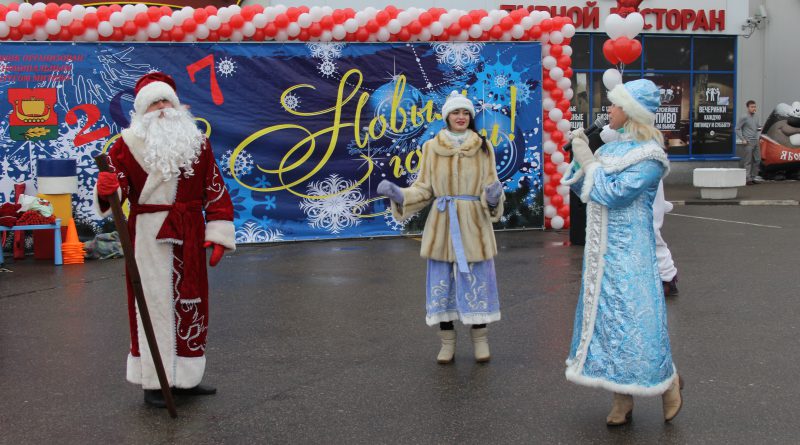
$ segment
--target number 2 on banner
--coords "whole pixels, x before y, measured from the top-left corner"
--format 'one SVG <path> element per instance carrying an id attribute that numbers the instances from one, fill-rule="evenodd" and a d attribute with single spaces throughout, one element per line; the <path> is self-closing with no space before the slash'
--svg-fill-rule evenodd
<path id="1" fill-rule="evenodd" d="M 224 102 L 224 98 L 216 78 L 214 62 L 214 55 L 211 54 L 186 67 L 189 75 L 192 82 L 196 82 L 195 78 L 195 74 L 200 70 L 207 67 L 210 67 L 210 81 L 212 101 L 216 105 L 222 105 Z"/>
<path id="2" fill-rule="evenodd" d="M 76 111 L 81 111 L 85 113 L 87 117 L 87 121 L 75 137 L 73 143 L 76 148 L 86 144 L 106 137 L 110 135 L 110 130 L 108 126 L 104 126 L 91 132 L 86 132 L 101 118 L 101 113 L 98 107 L 93 104 L 81 104 L 69 110 L 65 117 L 66 124 L 73 125 L 78 123 Z"/>

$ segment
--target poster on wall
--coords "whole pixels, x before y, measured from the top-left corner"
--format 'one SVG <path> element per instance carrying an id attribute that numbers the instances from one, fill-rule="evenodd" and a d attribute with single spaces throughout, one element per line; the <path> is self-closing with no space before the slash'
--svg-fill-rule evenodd
<path id="1" fill-rule="evenodd" d="M 696 74 L 694 80 L 694 95 L 693 132 L 692 141 L 694 154 L 728 154 L 733 150 L 734 138 L 734 109 L 735 105 L 733 83 L 733 75 L 727 74 Z"/>
<path id="2" fill-rule="evenodd" d="M 0 203 L 10 201 L 14 183 L 36 180 L 35 158 L 74 158 L 78 162 L 80 190 L 73 198 L 75 220 L 99 230 L 102 223 L 91 210 L 92 190 L 98 173 L 91 157 L 107 149 L 129 123 L 135 80 L 147 72 L 162 71 L 176 78 L 180 100 L 187 105 L 210 140 L 234 203 L 237 243 L 390 235 L 420 231 L 420 218 L 400 223 L 388 212 L 388 201 L 375 192 L 379 182 L 385 178 L 405 187 L 415 181 L 422 144 L 444 127 L 438 111 L 447 95 L 456 89 L 475 103 L 477 127 L 494 146 L 498 171 L 506 192 L 506 213 L 496 228 L 543 227 L 541 163 L 541 56 L 539 43 L 450 42 L 353 44 L 312 42 L 291 44 L 138 44 L 132 43 L 70 44 L 4 43 L 0 49 L 0 105 L 3 115 L 0 125 Z"/>
<path id="3" fill-rule="evenodd" d="M 655 126 L 664 133 L 664 141 L 670 155 L 689 155 L 689 144 L 690 88 L 689 80 L 686 76 L 673 74 L 654 74 L 647 77 L 655 83 L 659 89 L 661 104 L 655 114 Z"/>

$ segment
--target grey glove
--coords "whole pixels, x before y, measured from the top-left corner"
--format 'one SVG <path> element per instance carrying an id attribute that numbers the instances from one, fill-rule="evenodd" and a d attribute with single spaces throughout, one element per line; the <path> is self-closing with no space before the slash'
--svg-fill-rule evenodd
<path id="1" fill-rule="evenodd" d="M 503 185 L 498 181 L 496 181 L 491 184 L 485 188 L 486 199 L 487 203 L 490 207 L 496 207 L 503 193 Z"/>
<path id="2" fill-rule="evenodd" d="M 392 201 L 398 204 L 398 205 L 402 205 L 404 201 L 404 196 L 400 187 L 393 183 L 387 180 L 382 180 L 379 184 L 377 188 L 378 193 L 387 197 Z"/>
<path id="3" fill-rule="evenodd" d="M 587 142 L 580 138 L 575 138 L 572 142 L 572 149 L 573 159 L 578 163 L 580 167 L 584 168 L 593 162 L 596 162 L 596 159 L 591 151 Z"/>

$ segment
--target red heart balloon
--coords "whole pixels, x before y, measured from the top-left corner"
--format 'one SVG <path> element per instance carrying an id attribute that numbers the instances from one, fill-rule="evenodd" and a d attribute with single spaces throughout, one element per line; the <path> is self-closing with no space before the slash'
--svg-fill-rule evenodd
<path id="1" fill-rule="evenodd" d="M 604 42 L 603 47 L 603 53 L 605 57 L 610 63 L 615 65 L 619 62 L 619 58 L 616 56 L 614 48 L 614 41 L 609 39 Z"/>

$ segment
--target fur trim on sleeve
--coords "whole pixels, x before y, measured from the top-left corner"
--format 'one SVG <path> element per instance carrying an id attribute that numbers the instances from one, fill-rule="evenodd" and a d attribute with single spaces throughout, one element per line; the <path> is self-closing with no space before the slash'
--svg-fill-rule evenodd
<path id="1" fill-rule="evenodd" d="M 216 220 L 207 222 L 205 233 L 205 241 L 209 241 L 221 245 L 226 248 L 227 251 L 232 252 L 236 250 L 235 237 L 235 229 L 233 224 L 231 221 L 221 220 Z"/>

